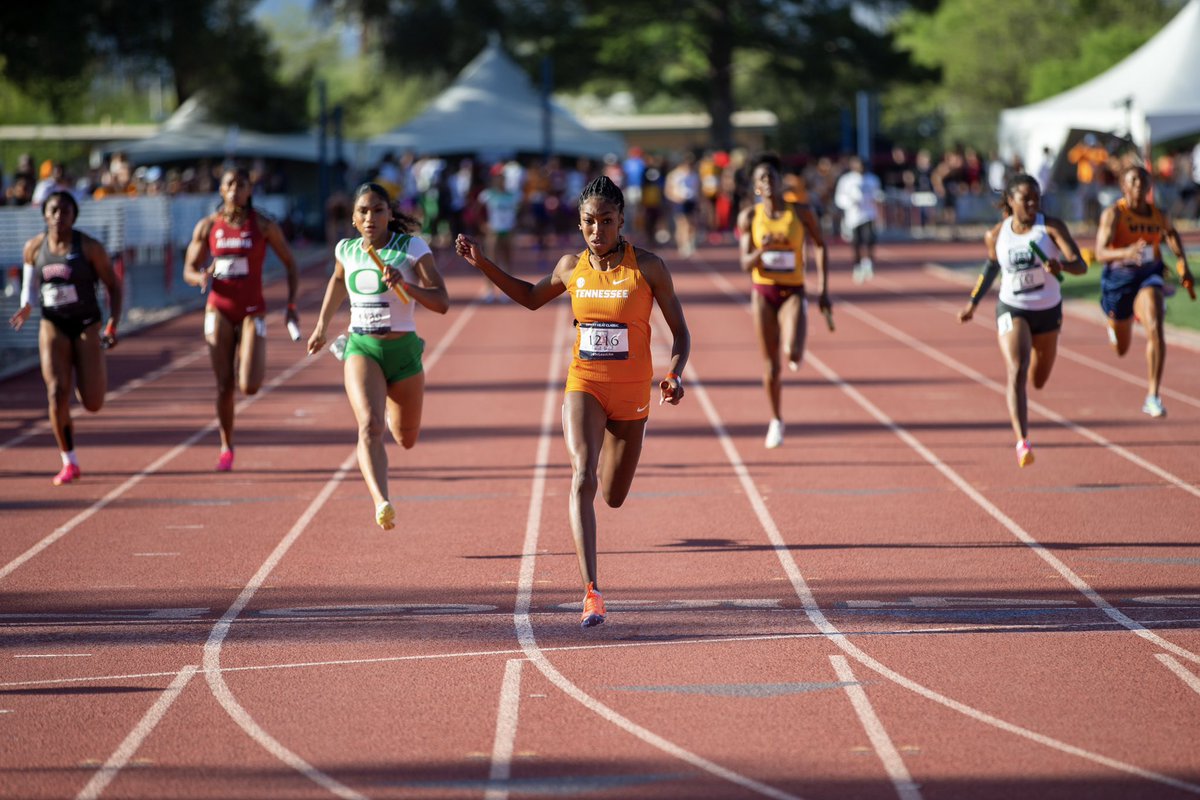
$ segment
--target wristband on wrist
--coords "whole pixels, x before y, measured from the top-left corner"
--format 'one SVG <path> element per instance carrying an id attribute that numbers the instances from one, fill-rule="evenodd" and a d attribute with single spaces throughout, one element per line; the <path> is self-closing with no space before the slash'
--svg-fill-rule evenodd
<path id="1" fill-rule="evenodd" d="M 117 325 L 115 319 L 111 318 L 107 321 L 105 326 L 104 333 L 109 336 L 113 335 L 116 331 Z"/>
<path id="2" fill-rule="evenodd" d="M 667 381 L 668 380 L 674 379 L 677 383 L 682 384 L 681 376 L 674 372 L 670 372 L 665 376 Z"/>
<path id="3" fill-rule="evenodd" d="M 287 310 L 292 311 L 296 311 L 296 304 L 291 302 L 290 301 L 287 305 Z"/>

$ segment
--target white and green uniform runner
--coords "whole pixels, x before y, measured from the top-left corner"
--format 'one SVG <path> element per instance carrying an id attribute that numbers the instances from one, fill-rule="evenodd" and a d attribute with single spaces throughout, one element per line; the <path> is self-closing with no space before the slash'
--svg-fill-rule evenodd
<path id="1" fill-rule="evenodd" d="M 335 256 L 343 267 L 351 305 L 350 333 L 359 334 L 383 334 L 416 330 L 414 318 L 415 302 L 404 303 L 383 281 L 383 275 L 375 263 L 365 251 L 362 238 L 342 239 L 336 247 Z M 426 242 L 408 234 L 394 233 L 385 246 L 376 250 L 383 262 L 400 271 L 405 282 L 415 284 L 418 280 L 416 265 L 420 258 L 432 252 Z"/>
<path id="2" fill-rule="evenodd" d="M 343 267 L 346 286 L 351 303 L 350 335 L 342 357 L 363 356 L 378 362 L 389 384 L 405 379 L 422 371 L 421 357 L 424 343 L 416 334 L 414 315 L 416 301 L 405 303 L 384 282 L 380 269 L 366 252 L 362 238 L 340 240 L 335 250 L 336 257 Z M 420 258 L 431 252 L 427 242 L 407 234 L 394 233 L 386 245 L 376 251 L 384 263 L 400 271 L 405 283 L 418 283 L 416 265 Z M 387 336 L 394 333 L 408 333 L 398 338 Z"/>

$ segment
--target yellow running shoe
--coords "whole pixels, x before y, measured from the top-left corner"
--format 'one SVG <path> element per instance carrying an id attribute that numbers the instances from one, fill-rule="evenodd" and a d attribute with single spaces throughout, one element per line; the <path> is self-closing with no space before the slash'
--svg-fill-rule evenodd
<path id="1" fill-rule="evenodd" d="M 595 626 L 603 623 L 605 618 L 605 608 L 602 594 L 594 588 L 593 583 L 589 582 L 585 595 L 581 620 L 581 627 L 585 628 Z"/>
<path id="2" fill-rule="evenodd" d="M 1034 463 L 1034 456 L 1031 445 L 1027 439 L 1022 439 L 1016 443 L 1016 454 L 1019 466 L 1023 468 L 1028 466 Z"/>
<path id="3" fill-rule="evenodd" d="M 385 530 L 392 530 L 395 526 L 395 511 L 390 502 L 385 501 L 378 504 L 375 518 L 378 525 Z"/>

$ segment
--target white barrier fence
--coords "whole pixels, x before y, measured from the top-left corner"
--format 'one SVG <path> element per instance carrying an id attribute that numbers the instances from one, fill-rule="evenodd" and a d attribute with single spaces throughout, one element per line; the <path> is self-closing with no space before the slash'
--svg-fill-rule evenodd
<path id="1" fill-rule="evenodd" d="M 165 308 L 198 303 L 198 295 L 182 283 L 183 256 L 198 221 L 217 208 L 220 199 L 214 194 L 117 198 L 81 201 L 77 227 L 102 243 L 124 274 L 125 318 L 144 319 Z M 7 321 L 18 310 L 24 243 L 46 228 L 39 206 L 11 207 L 0 207 L 0 376 L 17 364 L 24 365 L 37 354 L 38 309 L 20 332 L 13 331 Z M 254 207 L 281 221 L 290 213 L 291 201 L 287 195 L 255 196 Z"/>

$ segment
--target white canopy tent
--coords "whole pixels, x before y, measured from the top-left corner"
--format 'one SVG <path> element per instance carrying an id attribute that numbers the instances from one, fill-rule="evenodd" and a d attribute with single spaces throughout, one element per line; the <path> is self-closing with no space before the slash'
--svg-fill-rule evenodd
<path id="1" fill-rule="evenodd" d="M 1143 152 L 1153 141 L 1164 141 L 1200 132 L 1200 0 L 1191 0 L 1168 24 L 1140 48 L 1102 74 L 1074 88 L 1037 103 L 1001 112 L 998 136 L 1001 156 L 1007 160 L 1020 155 L 1027 170 L 1037 170 L 1045 146 L 1057 153 L 1072 128 L 1127 134 Z"/>
<path id="2" fill-rule="evenodd" d="M 310 163 L 318 162 L 318 136 L 314 133 L 269 134 L 213 123 L 201 97 L 197 95 L 187 99 L 154 135 L 140 140 L 113 143 L 104 148 L 105 154 L 120 150 L 127 155 L 131 163 L 151 165 L 173 162 L 225 157 L 240 159 L 260 157 Z M 332 162 L 333 158 L 331 151 L 326 157 Z"/>
<path id="3" fill-rule="evenodd" d="M 505 157 L 519 153 L 543 153 L 546 147 L 543 137 L 543 105 L 541 93 L 535 89 L 529 77 L 504 51 L 498 41 L 494 40 L 463 69 L 452 85 L 436 97 L 425 111 L 408 123 L 367 141 L 368 157 L 374 160 L 389 152 L 399 153 L 409 149 L 419 155 L 474 155 L 482 157 Z M 554 154 L 595 158 L 625 152 L 621 136 L 589 130 L 562 107 L 550 102 L 551 123 L 550 150 Z"/>

